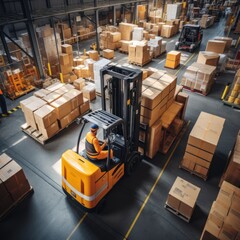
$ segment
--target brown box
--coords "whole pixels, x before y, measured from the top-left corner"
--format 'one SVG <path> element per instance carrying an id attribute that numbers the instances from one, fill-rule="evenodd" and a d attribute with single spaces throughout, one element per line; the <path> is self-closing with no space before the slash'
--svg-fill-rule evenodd
<path id="1" fill-rule="evenodd" d="M 74 89 L 71 90 L 67 93 L 62 96 L 64 96 L 70 100 L 71 104 L 71 109 L 72 111 L 80 106 L 83 102 L 83 93 L 81 91 Z"/>
<path id="2" fill-rule="evenodd" d="M 199 63 L 210 65 L 213 66 L 217 66 L 218 64 L 219 58 L 219 54 L 213 52 L 201 51 L 200 50 L 197 61 Z"/>
<path id="3" fill-rule="evenodd" d="M 188 143 L 189 144 L 193 146 L 197 147 L 206 151 L 213 154 L 214 153 L 218 143 L 223 127 L 225 121 L 226 120 L 222 118 L 208 113 L 202 112 L 201 112 L 196 123 L 195 124 L 189 136 Z"/>
<path id="4" fill-rule="evenodd" d="M 187 107 L 189 96 L 187 93 L 183 92 L 179 92 L 176 97 L 176 101 L 184 104 L 183 111 L 182 109 L 181 119 L 185 119 L 185 115 Z"/>
<path id="5" fill-rule="evenodd" d="M 40 128 L 39 130 L 46 139 L 47 137 L 47 139 L 55 135 L 59 130 L 59 126 L 57 121 L 55 122 L 47 127 L 48 128 Z"/>
<path id="6" fill-rule="evenodd" d="M 88 99 L 87 98 L 83 98 L 83 102 L 84 101 L 82 105 L 80 105 L 80 114 L 82 115 L 88 111 L 89 109 L 90 111 L 90 104 Z"/>
<path id="7" fill-rule="evenodd" d="M 60 54 L 59 53 L 59 58 L 61 66 L 62 65 L 68 65 L 70 63 L 68 54 L 64 53 Z"/>
<path id="8" fill-rule="evenodd" d="M 78 117 L 80 116 L 80 108 L 78 107 L 76 108 L 72 111 L 71 110 L 70 117 L 71 121 L 73 121 Z"/>
<path id="9" fill-rule="evenodd" d="M 191 217 L 200 191 L 200 190 L 201 189 L 194 185 L 179 177 L 177 177 L 169 193 L 166 204 L 172 208 L 186 217 L 189 218 Z"/>
<path id="10" fill-rule="evenodd" d="M 56 109 L 57 117 L 59 119 L 63 118 L 65 116 L 70 113 L 72 109 L 72 105 L 70 100 L 66 97 L 63 96 L 54 101 L 49 104 Z"/>
<path id="11" fill-rule="evenodd" d="M 13 159 L 6 154 L 4 153 L 0 155 L 0 169 L 9 163 L 9 162 Z"/>
<path id="12" fill-rule="evenodd" d="M 48 103 L 50 103 L 61 97 L 61 95 L 60 94 L 56 92 L 53 92 L 49 94 L 44 97 L 43 100 L 47 102 Z M 59 87 L 58 91 L 60 89 Z"/>
<path id="13" fill-rule="evenodd" d="M 73 82 L 74 87 L 79 90 L 82 90 L 85 85 L 85 79 L 81 78 L 78 79 Z"/>
<path id="14" fill-rule="evenodd" d="M 191 154 L 201 158 L 209 162 L 211 162 L 213 157 L 213 154 L 205 151 L 201 149 L 195 147 L 188 144 L 187 143 L 186 152 L 191 153 Z"/>
<path id="15" fill-rule="evenodd" d="M 64 84 L 59 82 L 57 82 L 51 85 L 46 88 L 48 91 L 52 92 L 64 86 Z"/>
<path id="16" fill-rule="evenodd" d="M 45 105 L 39 109 L 38 110 L 34 112 L 34 115 L 38 129 L 42 128 L 46 128 L 50 126 L 52 124 L 57 121 L 57 116 L 55 108 L 52 107 L 48 105 Z"/>
<path id="17" fill-rule="evenodd" d="M 119 32 L 111 32 L 109 35 L 109 41 L 113 43 L 117 42 L 121 40 L 121 33 Z"/>
<path id="18" fill-rule="evenodd" d="M 41 89 L 37 91 L 35 91 L 33 95 L 39 98 L 43 98 L 49 94 L 50 94 L 50 91 L 46 89 Z"/>
<path id="19" fill-rule="evenodd" d="M 114 50 L 106 49 L 104 50 L 103 51 L 103 57 L 109 59 L 115 58 L 114 57 Z"/>
<path id="20" fill-rule="evenodd" d="M 37 129 L 37 127 L 34 116 L 34 112 L 38 109 L 45 105 L 47 103 L 41 99 L 39 99 L 33 102 L 28 104 L 29 105 L 24 106 L 24 115 L 27 123 L 32 127 L 36 129 Z"/>
<path id="21" fill-rule="evenodd" d="M 226 44 L 225 49 L 228 50 L 230 49 L 232 42 L 233 39 L 229 37 L 223 37 L 217 36 L 213 38 L 215 39 L 213 40 L 217 40 L 226 42 Z"/>
<path id="22" fill-rule="evenodd" d="M 62 53 L 71 54 L 73 50 L 72 49 L 72 45 L 68 44 L 64 44 L 60 47 L 62 48 Z"/>
<path id="23" fill-rule="evenodd" d="M 142 93 L 142 106 L 143 106 L 150 109 L 154 109 L 161 101 L 162 100 L 161 91 L 158 90 L 154 88 L 150 87 L 148 88 L 146 88 Z"/>
<path id="24" fill-rule="evenodd" d="M 88 52 L 89 56 L 92 60 L 97 61 L 99 60 L 99 56 L 97 51 L 93 50 Z"/>
<path id="25" fill-rule="evenodd" d="M 0 215 L 5 211 L 13 204 L 13 200 L 12 198 L 5 187 L 3 182 L 2 182 L 0 178 L 0 197 L 1 195 L 0 202 Z"/>
<path id="26" fill-rule="evenodd" d="M 61 73 L 64 74 L 70 74 L 68 73 L 72 72 L 72 66 L 70 65 L 61 65 Z"/>
<path id="27" fill-rule="evenodd" d="M 20 101 L 20 105 L 23 112 L 25 112 L 25 106 L 39 99 L 37 98 L 39 97 L 33 96 L 30 97 L 24 100 Z"/>
<path id="28" fill-rule="evenodd" d="M 62 129 L 69 125 L 71 122 L 72 121 L 71 118 L 70 114 L 67 115 L 63 117 L 64 118 L 59 119 L 59 125 L 61 129 Z"/>
<path id="29" fill-rule="evenodd" d="M 222 54 L 223 52 L 224 54 L 226 43 L 225 41 L 213 40 L 209 40 L 207 44 L 205 52 L 206 51 L 208 51 Z"/>
<path id="30" fill-rule="evenodd" d="M 82 90 L 83 94 L 83 98 L 84 97 L 91 101 L 95 99 L 96 97 L 96 91 L 95 86 L 94 86 L 90 84 L 86 85 Z"/>
<path id="31" fill-rule="evenodd" d="M 20 198 L 27 192 L 30 190 L 30 186 L 21 167 L 14 161 L 12 161 L 10 162 L 2 168 L 0 170 L 0 178 L 4 184 L 7 190 L 10 194 L 14 201 L 16 201 Z"/>
<path id="32" fill-rule="evenodd" d="M 172 61 L 180 61 L 181 56 L 181 52 L 175 51 L 171 51 L 167 53 L 167 58 L 165 59 Z"/>

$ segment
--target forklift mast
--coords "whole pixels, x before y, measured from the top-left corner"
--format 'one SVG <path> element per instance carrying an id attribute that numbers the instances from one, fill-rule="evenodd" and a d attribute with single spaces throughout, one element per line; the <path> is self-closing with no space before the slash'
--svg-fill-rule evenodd
<path id="1" fill-rule="evenodd" d="M 125 124 L 126 130 L 126 137 L 128 150 L 128 154 L 134 151 L 138 151 L 139 136 L 140 116 L 141 99 L 142 79 L 142 71 L 138 69 L 134 69 L 123 67 L 114 66 L 109 65 L 102 69 L 100 73 L 101 77 L 102 108 L 103 110 L 107 110 L 106 101 L 109 97 L 109 111 L 113 114 L 123 119 Z M 117 133 L 122 134 L 121 132 L 117 132 Z M 117 130 L 121 131 L 121 129 Z M 105 80 L 108 79 L 108 81 Z"/>

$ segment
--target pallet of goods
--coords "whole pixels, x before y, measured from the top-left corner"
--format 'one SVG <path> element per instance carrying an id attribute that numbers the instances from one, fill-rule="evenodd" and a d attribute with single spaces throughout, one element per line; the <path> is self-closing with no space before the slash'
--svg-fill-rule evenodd
<path id="1" fill-rule="evenodd" d="M 193 214 L 196 205 L 197 199 L 201 189 L 198 187 L 183 179 L 179 177 L 177 177 L 169 192 L 167 200 L 165 206 L 166 209 L 180 218 L 187 222 L 189 222 Z"/>
<path id="2" fill-rule="evenodd" d="M 198 93 L 206 96 L 210 91 L 214 82 L 214 79 L 216 71 L 216 67 L 196 62 L 193 63 L 193 64 L 188 67 L 183 75 L 181 82 L 181 85 L 186 89 L 190 91 Z"/>
<path id="3" fill-rule="evenodd" d="M 222 132 L 225 119 L 205 112 L 201 112 L 189 136 L 185 153 L 179 167 L 184 169 L 188 171 L 192 174 L 196 175 L 206 180 L 208 176 L 208 174 L 214 154 Z"/>
<path id="4" fill-rule="evenodd" d="M 166 61 L 165 63 L 165 67 L 168 68 L 174 69 L 178 67 L 180 64 L 181 52 L 175 51 L 171 51 L 167 53 Z"/>
<path id="5" fill-rule="evenodd" d="M 213 25 L 214 23 L 215 17 L 211 16 L 207 14 L 203 14 L 205 15 L 202 15 L 202 17 L 200 21 L 200 26 L 203 28 L 207 28 Z"/>
<path id="6" fill-rule="evenodd" d="M 239 131 L 237 136 L 235 144 L 232 150 L 229 155 L 228 164 L 226 169 L 223 175 L 222 176 L 220 183 L 220 187 L 222 183 L 224 181 L 226 181 L 234 185 L 235 186 L 240 187 L 240 173 L 239 175 L 240 169 L 240 131 Z"/>
<path id="7" fill-rule="evenodd" d="M 106 49 L 115 50 L 121 47 L 121 42 L 120 44 L 121 38 L 121 32 L 102 31 L 100 35 L 100 47 L 102 50 Z"/>
<path id="8" fill-rule="evenodd" d="M 9 213 L 13 208 L 18 206 L 21 202 L 33 192 L 33 188 L 30 185 L 20 165 L 17 164 L 11 157 L 4 153 L 0 155 L 0 197 L 1 195 L 0 202 L 0 219 L 1 219 Z"/>
<path id="9" fill-rule="evenodd" d="M 224 239 L 229 240 L 235 240 L 239 239 L 240 235 L 240 210 L 239 206 L 240 198 L 240 189 L 237 187 L 231 184 L 226 181 L 223 181 L 220 190 L 216 199 L 213 203 L 201 236 L 201 240 L 220 240 Z"/>
<path id="10" fill-rule="evenodd" d="M 35 92 L 34 95 L 20 102 L 21 107 L 27 124 L 22 125 L 21 127 L 23 131 L 34 139 L 42 144 L 45 144 L 47 140 L 48 140 L 55 135 L 60 131 L 65 128 L 73 122 L 80 116 L 84 114 L 90 110 L 89 100 L 83 96 L 89 96 L 91 91 L 85 89 L 85 95 L 83 95 L 83 92 L 76 89 L 71 84 L 56 83 L 46 88 Z"/>

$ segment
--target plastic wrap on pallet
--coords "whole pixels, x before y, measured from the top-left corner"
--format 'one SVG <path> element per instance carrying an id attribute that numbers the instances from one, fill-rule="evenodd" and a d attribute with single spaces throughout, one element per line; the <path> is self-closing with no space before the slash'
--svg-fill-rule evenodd
<path id="1" fill-rule="evenodd" d="M 219 54 L 219 60 L 217 68 L 218 73 L 219 72 L 225 72 L 226 68 L 227 60 L 227 55 L 225 54 Z"/>

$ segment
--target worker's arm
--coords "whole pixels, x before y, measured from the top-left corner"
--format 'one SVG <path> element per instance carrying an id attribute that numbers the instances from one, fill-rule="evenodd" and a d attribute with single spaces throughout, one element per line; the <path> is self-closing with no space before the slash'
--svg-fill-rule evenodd
<path id="1" fill-rule="evenodd" d="M 105 142 L 100 146 L 99 142 L 97 138 L 94 138 L 93 143 L 95 150 L 99 153 L 103 150 L 106 145 L 106 142 Z"/>

